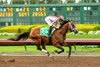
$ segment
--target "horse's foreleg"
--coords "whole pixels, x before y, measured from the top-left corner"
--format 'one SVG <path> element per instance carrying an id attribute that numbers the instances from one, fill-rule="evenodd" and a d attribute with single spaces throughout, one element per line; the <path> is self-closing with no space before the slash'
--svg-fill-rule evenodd
<path id="1" fill-rule="evenodd" d="M 74 43 L 74 47 L 76 53 L 76 45 Z"/>
<path id="2" fill-rule="evenodd" d="M 55 52 L 59 54 L 63 52 L 64 52 L 64 47 L 63 49 L 59 43 L 55 44 L 57 45 L 53 45 L 56 47 L 62 50 L 60 51 L 55 50 Z"/>
<path id="3" fill-rule="evenodd" d="M 75 54 L 77 54 L 76 49 L 76 44 L 74 44 L 74 46 L 75 52 L 74 50 Z"/>
<path id="4" fill-rule="evenodd" d="M 68 58 L 69 60 L 71 53 L 71 49 L 72 49 L 70 45 L 68 45 L 69 49 L 69 53 Z"/>
<path id="5" fill-rule="evenodd" d="M 68 43 L 64 43 L 64 46 L 68 46 L 69 48 L 68 60 L 70 57 L 72 48 L 71 45 L 73 44 Z"/>

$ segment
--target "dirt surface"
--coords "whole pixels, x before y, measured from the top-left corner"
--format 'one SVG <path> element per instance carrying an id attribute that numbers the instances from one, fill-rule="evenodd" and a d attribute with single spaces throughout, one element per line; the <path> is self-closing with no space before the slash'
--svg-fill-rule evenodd
<path id="1" fill-rule="evenodd" d="M 71 56 L 71 58 L 69 59 L 65 56 L 54 56 L 50 58 L 46 56 L 0 56 L 0 67 L 100 67 L 100 56 Z"/>

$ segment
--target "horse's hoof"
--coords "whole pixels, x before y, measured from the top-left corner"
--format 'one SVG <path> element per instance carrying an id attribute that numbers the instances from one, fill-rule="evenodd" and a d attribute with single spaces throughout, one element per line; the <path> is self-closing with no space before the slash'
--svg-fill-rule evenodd
<path id="1" fill-rule="evenodd" d="M 54 52 L 58 53 L 57 49 L 56 51 L 55 49 Z"/>
<path id="2" fill-rule="evenodd" d="M 54 51 L 58 54 L 59 54 L 62 53 L 57 51 L 57 50 Z"/>
<path id="3" fill-rule="evenodd" d="M 61 52 L 58 52 L 59 55 Z"/>
<path id="4" fill-rule="evenodd" d="M 68 60 L 70 57 L 71 56 L 68 56 Z"/>
<path id="5" fill-rule="evenodd" d="M 47 51 L 48 57 L 51 57 L 50 53 L 48 52 Z"/>

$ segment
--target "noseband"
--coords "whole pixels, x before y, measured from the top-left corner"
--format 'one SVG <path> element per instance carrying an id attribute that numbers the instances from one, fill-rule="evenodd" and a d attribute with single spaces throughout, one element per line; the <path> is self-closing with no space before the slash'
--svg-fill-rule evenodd
<path id="1" fill-rule="evenodd" d="M 70 22 L 68 24 L 68 29 L 72 31 L 73 31 L 77 28 L 73 28 Z"/>

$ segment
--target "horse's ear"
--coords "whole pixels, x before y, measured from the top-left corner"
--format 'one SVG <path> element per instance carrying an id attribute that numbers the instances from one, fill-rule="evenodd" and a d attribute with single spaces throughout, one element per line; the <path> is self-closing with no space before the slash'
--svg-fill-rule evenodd
<path id="1" fill-rule="evenodd" d="M 70 22 L 74 20 L 68 19 L 68 22 Z"/>
<path id="2" fill-rule="evenodd" d="M 70 19 L 68 19 L 68 22 L 72 20 Z"/>
<path id="3" fill-rule="evenodd" d="M 67 20 L 70 21 L 70 19 Z"/>

